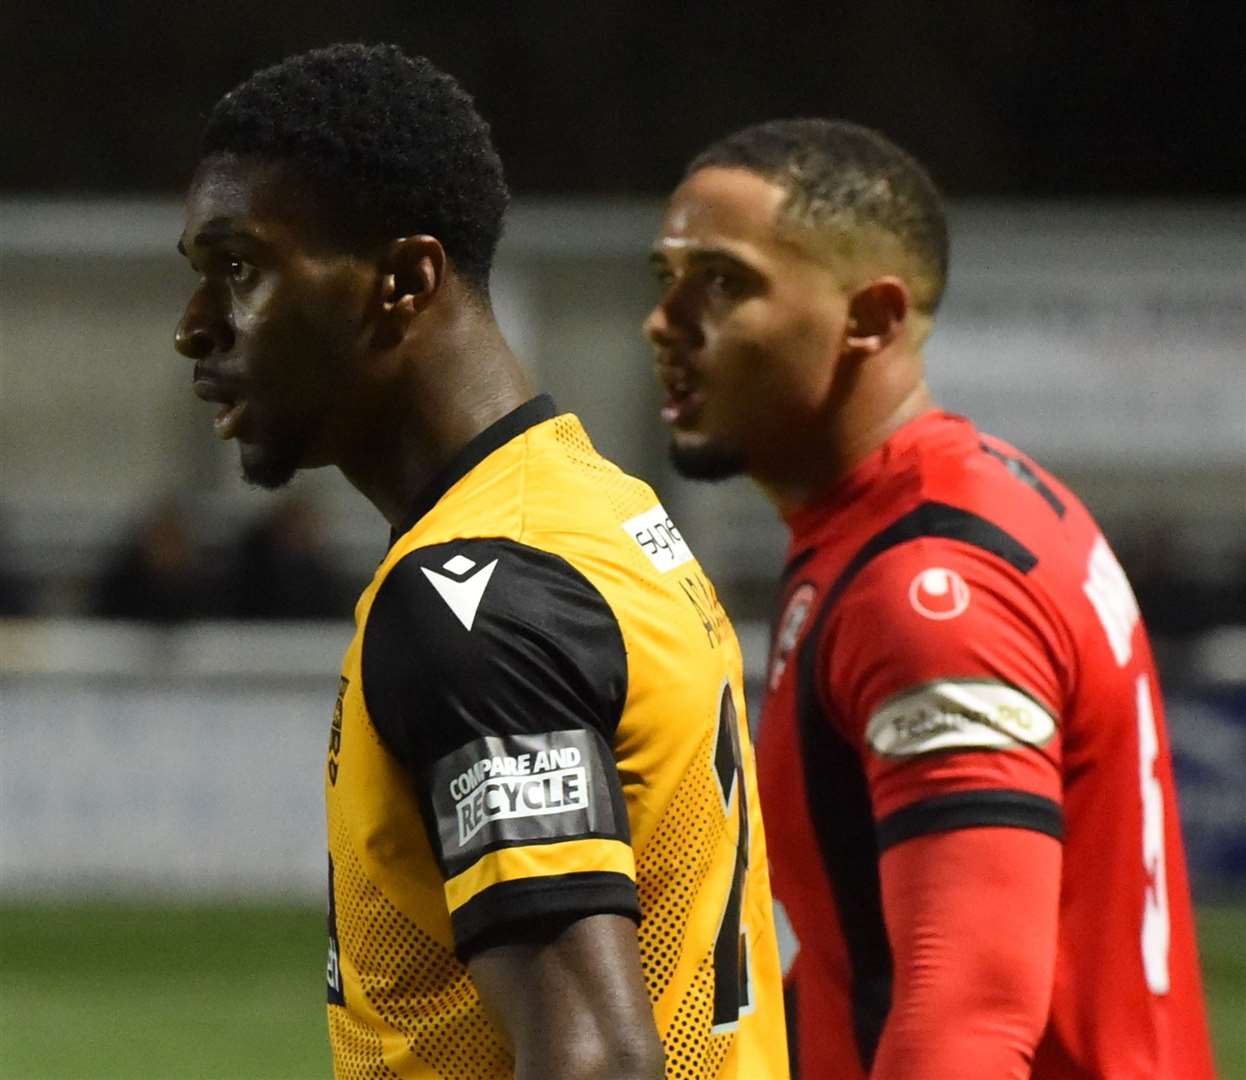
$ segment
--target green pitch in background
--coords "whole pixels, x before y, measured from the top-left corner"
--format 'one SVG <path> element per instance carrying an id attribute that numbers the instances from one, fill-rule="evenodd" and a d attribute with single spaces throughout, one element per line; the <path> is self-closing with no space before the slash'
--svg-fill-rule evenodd
<path id="1" fill-rule="evenodd" d="M 324 914 L 306 907 L 103 905 L 52 907 L 0 904 L 0 1079 L 13 1080 L 314 1080 L 330 1076 L 324 1008 Z M 1209 1008 L 1222 1080 L 1246 1079 L 1246 907 L 1204 907 L 1198 916 Z"/>

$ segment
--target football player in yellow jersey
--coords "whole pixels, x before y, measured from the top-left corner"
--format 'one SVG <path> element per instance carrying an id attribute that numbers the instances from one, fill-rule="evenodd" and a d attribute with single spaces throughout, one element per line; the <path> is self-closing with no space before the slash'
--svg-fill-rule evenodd
<path id="1" fill-rule="evenodd" d="M 329 835 L 328 1013 L 335 1072 L 341 1080 L 611 1077 L 764 1080 L 787 1075 L 776 943 L 737 641 L 707 579 L 651 490 L 597 455 L 578 421 L 531 391 L 490 310 L 488 275 L 508 196 L 487 126 L 452 78 L 392 47 L 335 46 L 291 58 L 254 76 L 218 102 L 209 118 L 179 246 L 200 276 L 177 331 L 177 349 L 193 360 L 195 393 L 218 404 L 216 435 L 238 441 L 245 478 L 278 488 L 300 469 L 335 464 L 391 523 L 391 547 L 359 602 L 330 726 L 325 772 Z"/>

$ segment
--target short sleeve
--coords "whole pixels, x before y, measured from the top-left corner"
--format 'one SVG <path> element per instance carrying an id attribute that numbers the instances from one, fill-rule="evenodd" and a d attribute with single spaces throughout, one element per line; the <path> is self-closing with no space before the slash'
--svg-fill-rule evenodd
<path id="1" fill-rule="evenodd" d="M 1018 567 L 992 552 L 944 538 L 926 537 L 885 550 L 857 575 L 834 610 L 824 661 L 827 693 L 846 736 L 861 748 L 873 803 L 880 850 L 924 833 L 992 825 L 1034 829 L 1058 837 L 1062 832 L 1060 764 L 1060 707 L 1065 698 L 1066 666 L 1060 654 L 1060 634 L 1029 579 L 1029 564 Z"/>
<path id="2" fill-rule="evenodd" d="M 616 912 L 639 919 L 628 819 L 611 745 L 627 693 L 627 657 L 617 621 L 601 593 L 564 558 L 511 540 L 481 538 L 419 548 L 404 557 L 383 580 L 369 612 L 363 640 L 363 686 L 368 712 L 382 740 L 409 771 L 419 797 L 431 844 L 441 869 L 457 947 L 464 956 L 482 943 L 532 920 Z"/>

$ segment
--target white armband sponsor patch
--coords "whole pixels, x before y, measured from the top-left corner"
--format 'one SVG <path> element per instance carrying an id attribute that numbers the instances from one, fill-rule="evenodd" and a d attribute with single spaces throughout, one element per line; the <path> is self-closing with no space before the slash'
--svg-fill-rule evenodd
<path id="1" fill-rule="evenodd" d="M 656 504 L 653 508 L 622 523 L 622 527 L 637 543 L 659 572 L 667 572 L 693 559 L 693 555 L 678 529 L 661 504 Z"/>
<path id="2" fill-rule="evenodd" d="M 909 757 L 931 752 L 965 749 L 1011 749 L 1020 746 L 1040 747 L 1048 742 L 1057 730 L 1055 720 L 1048 711 L 1023 692 L 997 681 L 947 681 L 929 683 L 896 695 L 873 714 L 866 728 L 866 741 L 875 752 L 890 757 Z"/>

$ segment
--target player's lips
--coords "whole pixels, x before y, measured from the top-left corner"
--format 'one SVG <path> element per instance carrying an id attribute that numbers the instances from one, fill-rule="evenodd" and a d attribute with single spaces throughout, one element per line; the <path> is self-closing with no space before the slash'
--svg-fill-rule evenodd
<path id="1" fill-rule="evenodd" d="M 238 435 L 247 406 L 246 400 L 241 398 L 240 391 L 236 385 L 211 377 L 197 366 L 192 387 L 195 395 L 202 400 L 223 405 L 213 421 L 214 432 L 219 439 L 228 440 Z"/>
<path id="2" fill-rule="evenodd" d="M 669 394 L 660 411 L 661 418 L 670 426 L 688 428 L 694 424 L 700 413 L 704 403 L 704 395 L 699 391 L 692 391 L 685 393 Z"/>
<path id="3" fill-rule="evenodd" d="M 696 385 L 691 372 L 685 366 L 660 362 L 657 368 L 658 377 L 667 394 L 660 411 L 661 418 L 667 424 L 679 427 L 688 426 L 694 422 L 704 403 L 704 394 Z"/>

